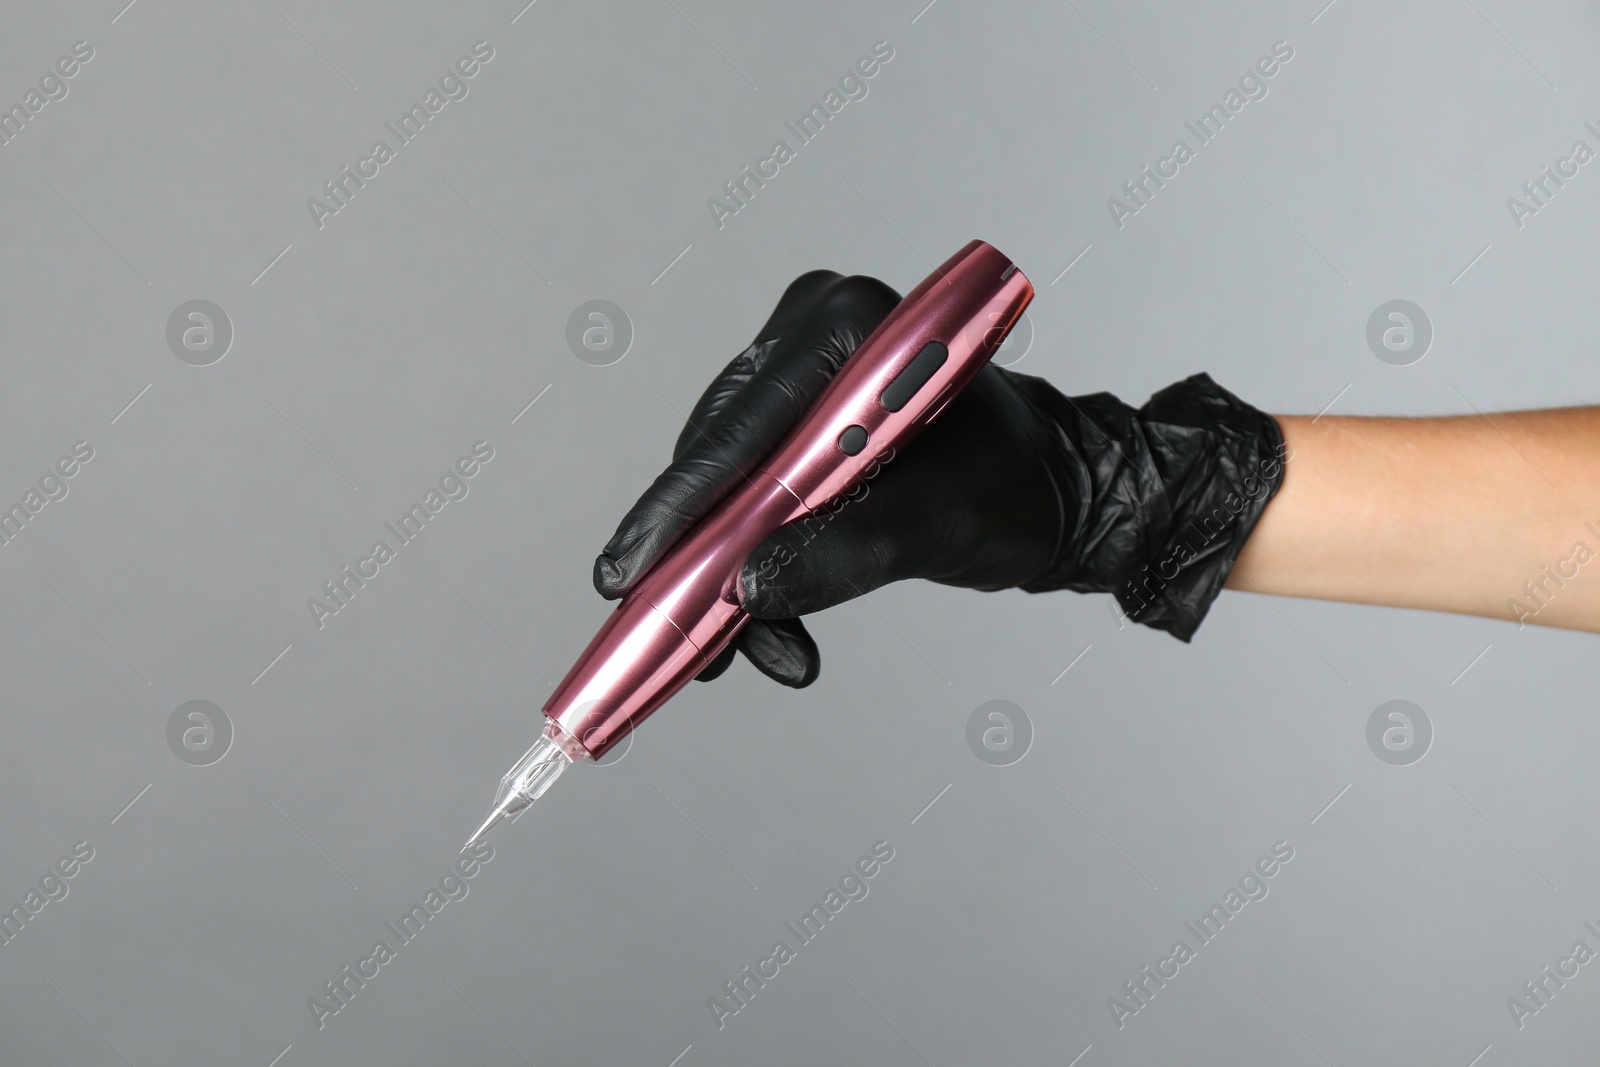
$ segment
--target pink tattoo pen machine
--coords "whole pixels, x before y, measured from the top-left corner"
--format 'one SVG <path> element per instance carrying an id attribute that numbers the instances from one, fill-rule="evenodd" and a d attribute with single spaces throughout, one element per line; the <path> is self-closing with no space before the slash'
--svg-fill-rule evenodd
<path id="1" fill-rule="evenodd" d="M 540 797 L 571 762 L 600 757 L 703 670 L 733 640 L 749 618 L 740 605 L 739 574 L 748 555 L 770 534 L 852 488 L 865 470 L 891 449 L 900 449 L 969 383 L 999 346 L 1034 295 L 1033 286 L 1008 258 L 983 241 L 973 240 L 910 292 L 851 356 L 785 440 L 733 492 L 670 550 L 618 604 L 544 706 L 543 735 L 502 779 L 492 812 L 468 842 L 469 847 L 499 822 L 520 812 Z"/>

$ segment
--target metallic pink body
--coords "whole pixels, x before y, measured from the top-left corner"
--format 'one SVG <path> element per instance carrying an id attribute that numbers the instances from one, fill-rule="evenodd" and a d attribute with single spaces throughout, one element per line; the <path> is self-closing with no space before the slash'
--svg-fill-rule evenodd
<path id="1" fill-rule="evenodd" d="M 851 490 L 878 459 L 901 447 L 971 380 L 995 351 L 1033 296 L 1033 287 L 1005 255 L 975 239 L 909 293 L 847 361 L 804 418 L 745 483 L 672 548 L 614 610 L 544 706 L 544 713 L 597 759 L 700 672 L 733 638 L 749 618 L 739 605 L 738 576 L 747 557 L 772 532 Z M 886 387 L 930 341 L 945 344 L 949 357 L 898 412 L 885 409 L 880 399 Z M 850 456 L 838 446 L 842 432 L 857 425 L 869 433 L 865 448 Z"/>

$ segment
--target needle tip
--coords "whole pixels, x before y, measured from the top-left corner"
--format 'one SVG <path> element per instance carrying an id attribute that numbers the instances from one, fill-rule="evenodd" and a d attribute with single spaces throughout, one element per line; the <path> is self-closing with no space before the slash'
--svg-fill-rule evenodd
<path id="1" fill-rule="evenodd" d="M 487 832 L 505 817 L 505 804 L 496 806 L 478 829 L 468 840 L 461 850 L 462 854 L 485 837 Z"/>

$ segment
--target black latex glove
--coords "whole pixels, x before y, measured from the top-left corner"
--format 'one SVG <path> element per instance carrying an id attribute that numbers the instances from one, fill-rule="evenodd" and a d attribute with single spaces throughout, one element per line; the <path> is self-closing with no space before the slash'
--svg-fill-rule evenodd
<path id="1" fill-rule="evenodd" d="M 752 617 L 735 644 L 764 674 L 788 686 L 808 686 L 820 669 L 820 654 L 799 619 L 902 578 L 919 578 L 982 590 L 1113 592 L 1130 618 L 1188 641 L 1221 589 L 1238 553 L 1282 479 L 1283 439 L 1275 421 L 1199 374 L 1164 389 L 1137 411 L 1108 393 L 1068 399 L 1043 380 L 988 365 L 924 432 L 886 461 L 849 495 L 778 531 L 750 555 L 740 576 L 745 606 Z M 674 450 L 673 462 L 634 505 L 596 561 L 594 582 L 603 597 L 619 599 L 669 547 L 745 478 L 785 436 L 852 352 L 899 301 L 899 295 L 876 279 L 815 270 L 793 281 L 755 341 L 718 375 L 695 406 Z M 722 674 L 735 652 L 731 646 L 700 675 L 704 681 Z"/>

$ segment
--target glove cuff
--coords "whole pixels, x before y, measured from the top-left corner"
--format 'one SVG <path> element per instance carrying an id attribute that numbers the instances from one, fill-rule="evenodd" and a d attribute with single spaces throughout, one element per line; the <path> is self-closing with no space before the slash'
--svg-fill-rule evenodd
<path id="1" fill-rule="evenodd" d="M 1065 508 L 1062 536 L 1054 561 L 1039 577 L 1021 587 L 1031 593 L 1067 588 L 1081 592 L 1112 592 L 1130 619 L 1189 641 L 1222 589 L 1238 555 L 1283 479 L 1286 447 L 1278 422 L 1199 373 L 1157 392 L 1137 411 L 1107 392 L 1069 399 L 1037 378 L 1020 383 L 1031 401 L 1053 420 L 1057 430 L 1052 467 Z"/>

